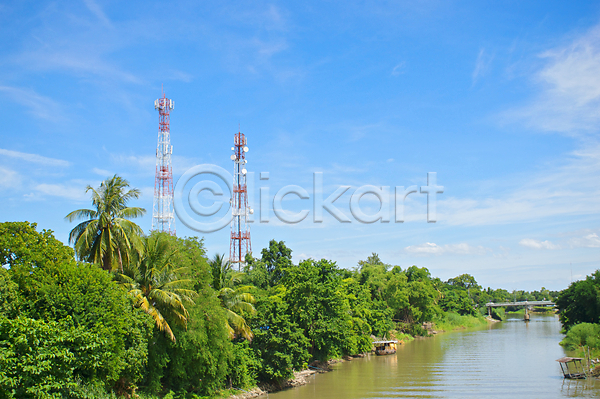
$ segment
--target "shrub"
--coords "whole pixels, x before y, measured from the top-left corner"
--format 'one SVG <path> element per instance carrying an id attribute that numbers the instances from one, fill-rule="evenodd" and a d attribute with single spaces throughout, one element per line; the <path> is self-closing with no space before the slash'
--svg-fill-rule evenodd
<path id="1" fill-rule="evenodd" d="M 588 323 L 581 323 L 571 327 L 565 337 L 559 344 L 571 351 L 583 346 L 588 346 L 592 349 L 596 349 L 600 348 L 600 325 Z"/>
<path id="2" fill-rule="evenodd" d="M 77 374 L 93 374 L 101 361 L 106 341 L 82 327 L 73 327 L 70 317 L 61 322 L 36 320 L 21 317 L 12 320 L 0 316 L 0 398 L 42 398 L 65 394 L 78 385 L 75 383 Z"/>

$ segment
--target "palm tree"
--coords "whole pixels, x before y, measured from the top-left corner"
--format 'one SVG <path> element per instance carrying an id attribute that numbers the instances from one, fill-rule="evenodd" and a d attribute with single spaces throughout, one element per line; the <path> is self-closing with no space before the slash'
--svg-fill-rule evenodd
<path id="1" fill-rule="evenodd" d="M 227 320 L 226 326 L 229 332 L 230 338 L 234 338 L 236 334 L 241 335 L 249 341 L 252 340 L 253 334 L 250 328 L 240 313 L 243 312 L 254 314 L 256 311 L 253 305 L 255 299 L 249 291 L 253 286 L 237 286 L 241 281 L 242 272 L 234 272 L 229 261 L 224 259 L 224 255 L 216 254 L 213 259 L 209 263 L 213 277 L 213 287 L 216 291 L 222 307 L 225 309 Z"/>
<path id="2" fill-rule="evenodd" d="M 211 272 L 213 278 L 213 282 L 212 286 L 215 291 L 219 291 L 222 287 L 226 285 L 226 279 L 227 275 L 232 271 L 232 267 L 230 262 L 224 258 L 224 253 L 223 255 L 215 254 L 214 258 L 208 262 Z"/>
<path id="3" fill-rule="evenodd" d="M 127 189 L 129 185 L 128 181 L 114 174 L 114 177 L 104 180 L 97 190 L 88 185 L 85 193 L 92 191 L 92 203 L 95 209 L 79 209 L 68 214 L 65 218 L 70 222 L 79 219 L 89 219 L 82 222 L 72 229 L 69 236 L 69 243 L 73 244 L 77 255 L 80 260 L 101 264 L 104 270 L 112 271 L 116 264 L 122 272 L 124 263 L 129 263 L 132 250 L 138 252 L 141 248 L 141 238 L 143 231 L 137 224 L 127 219 L 139 217 L 145 214 L 145 209 L 137 207 L 126 207 L 129 200 L 139 198 L 141 192 L 137 189 Z"/>
<path id="4" fill-rule="evenodd" d="M 192 303 L 197 292 L 186 288 L 192 284 L 192 280 L 178 278 L 185 268 L 176 268 L 172 257 L 177 253 L 169 248 L 169 244 L 162 232 L 143 239 L 144 243 L 144 249 L 142 253 L 134 256 L 134 261 L 125 266 L 124 272 L 116 275 L 117 279 L 134 299 L 134 306 L 141 309 L 152 317 L 160 331 L 164 331 L 173 342 L 177 341 L 167 320 L 173 320 L 186 329 L 189 314 L 184 305 L 185 302 Z"/>

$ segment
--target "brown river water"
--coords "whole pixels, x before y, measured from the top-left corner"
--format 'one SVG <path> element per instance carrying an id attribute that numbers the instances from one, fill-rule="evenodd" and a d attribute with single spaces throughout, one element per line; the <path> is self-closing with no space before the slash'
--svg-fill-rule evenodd
<path id="1" fill-rule="evenodd" d="M 533 315 L 530 322 L 522 322 L 522 316 L 516 316 L 500 323 L 495 323 L 479 329 L 445 333 L 399 346 L 397 354 L 385 356 L 371 355 L 365 358 L 333 365 L 333 371 L 310 377 L 309 384 L 268 395 L 270 399 L 338 398 L 343 399 L 366 398 L 553 398 L 573 397 L 590 398 L 600 397 L 600 380 L 563 380 L 559 365 L 555 360 L 566 354 L 558 344 L 563 337 L 560 333 L 561 326 L 556 315 Z"/>

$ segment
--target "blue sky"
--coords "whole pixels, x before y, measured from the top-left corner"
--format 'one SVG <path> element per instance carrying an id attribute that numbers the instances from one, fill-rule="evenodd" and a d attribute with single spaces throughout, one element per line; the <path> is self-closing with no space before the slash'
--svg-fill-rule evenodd
<path id="1" fill-rule="evenodd" d="M 313 172 L 323 172 L 325 198 L 342 184 L 353 187 L 335 203 L 348 216 L 350 194 L 360 186 L 426 186 L 428 172 L 435 172 L 444 192 L 438 196 L 437 223 L 426 223 L 427 196 L 418 193 L 407 196 L 405 223 L 380 223 L 340 223 L 326 212 L 323 223 L 314 224 L 311 215 L 299 224 L 288 225 L 276 219 L 250 226 L 255 254 L 273 238 L 286 241 L 297 261 L 310 257 L 331 259 L 347 269 L 376 251 L 387 264 L 424 266 L 444 280 L 468 272 L 484 287 L 515 289 L 561 289 L 599 268 L 600 247 L 600 5 L 596 2 L 463 2 L 457 1 L 379 2 L 119 2 L 87 0 L 79 2 L 6 2 L 0 6 L 2 32 L 0 94 L 3 125 L 0 147 L 0 220 L 36 221 L 40 228 L 52 229 L 64 243 L 73 225 L 63 219 L 70 211 L 91 206 L 84 188 L 117 173 L 144 192 L 135 204 L 149 211 L 139 223 L 146 231 L 150 230 L 158 117 L 152 102 L 161 95 L 161 85 L 176 105 L 171 118 L 174 180 L 194 165 L 208 163 L 233 171 L 230 148 L 239 125 L 249 139 L 248 170 L 269 173 L 269 181 L 256 181 L 256 187 L 268 187 L 271 195 L 290 183 L 307 189 L 311 200 L 287 196 L 284 205 L 291 211 L 311 209 Z M 209 255 L 230 251 L 228 228 L 204 236 Z M 371 194 L 360 200 L 367 214 L 380 208 Z M 177 222 L 178 236 L 202 235 Z"/>

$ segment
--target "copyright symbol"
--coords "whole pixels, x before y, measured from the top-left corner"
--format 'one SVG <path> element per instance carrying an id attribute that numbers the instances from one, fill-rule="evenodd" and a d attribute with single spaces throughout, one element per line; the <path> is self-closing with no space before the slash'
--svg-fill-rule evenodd
<path id="1" fill-rule="evenodd" d="M 209 164 L 201 164 L 193 167 L 187 170 L 177 182 L 174 191 L 174 209 L 179 219 L 184 225 L 193 230 L 204 233 L 209 233 L 217 231 L 230 224 L 233 215 L 229 211 L 230 204 L 229 200 L 232 196 L 233 191 L 232 184 L 233 177 L 229 172 L 220 166 Z M 223 199 L 224 193 L 221 186 L 214 181 L 210 180 L 202 180 L 194 184 L 188 191 L 186 187 L 191 180 L 200 175 L 211 175 L 222 181 L 229 191 L 229 198 Z M 209 217 L 215 215 L 221 211 L 224 203 L 228 203 L 227 213 L 216 220 L 201 222 L 198 217 L 190 214 L 193 213 L 201 217 Z M 203 191 L 210 192 L 214 200 L 211 206 L 205 206 L 200 203 L 199 196 Z M 186 203 L 189 207 L 190 213 L 185 205 Z"/>

